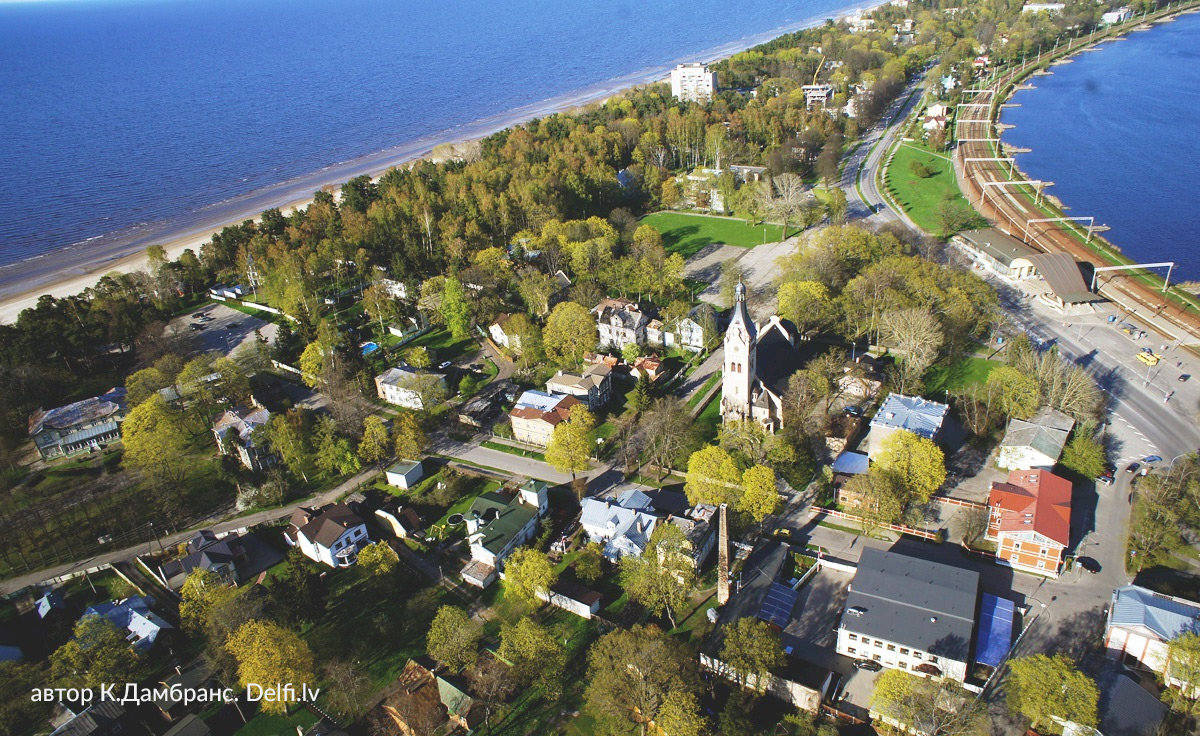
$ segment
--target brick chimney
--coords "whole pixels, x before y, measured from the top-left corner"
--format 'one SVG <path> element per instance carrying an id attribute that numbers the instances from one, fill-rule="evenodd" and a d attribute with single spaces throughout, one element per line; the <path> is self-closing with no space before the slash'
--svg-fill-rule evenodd
<path id="1" fill-rule="evenodd" d="M 730 597 L 729 572 L 729 539 L 727 515 L 727 504 L 722 503 L 719 507 L 719 533 L 718 544 L 719 548 L 717 601 L 719 605 L 725 605 Z"/>

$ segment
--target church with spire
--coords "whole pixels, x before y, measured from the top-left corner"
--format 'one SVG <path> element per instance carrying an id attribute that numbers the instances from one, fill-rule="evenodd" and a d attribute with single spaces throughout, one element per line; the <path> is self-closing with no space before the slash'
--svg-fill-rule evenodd
<path id="1" fill-rule="evenodd" d="M 801 367 L 800 352 L 797 348 L 795 330 L 777 316 L 772 316 L 762 325 L 756 324 L 748 312 L 745 284 L 739 282 L 735 290 L 736 301 L 724 338 L 724 369 L 720 410 L 724 422 L 752 420 L 769 432 L 775 432 L 783 427 L 782 399 L 790 376 Z"/>

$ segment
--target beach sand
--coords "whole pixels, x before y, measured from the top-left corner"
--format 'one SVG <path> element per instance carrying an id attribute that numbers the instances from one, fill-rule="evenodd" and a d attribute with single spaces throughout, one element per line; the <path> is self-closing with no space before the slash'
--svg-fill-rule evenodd
<path id="1" fill-rule="evenodd" d="M 145 252 L 150 245 L 163 245 L 169 259 L 176 259 L 186 248 L 197 252 L 223 227 L 259 217 L 265 209 L 278 208 L 286 213 L 311 204 L 314 191 L 339 186 L 347 180 L 365 174 L 376 178 L 389 170 L 430 156 L 437 145 L 466 143 L 533 119 L 603 101 L 636 86 L 664 81 L 675 64 L 699 59 L 714 62 L 777 37 L 825 22 L 824 16 L 760 33 L 657 66 L 642 70 L 534 104 L 510 110 L 350 161 L 331 166 L 262 191 L 250 193 L 171 221 L 126 234 L 97 238 L 0 268 L 0 323 L 14 323 L 22 310 L 35 306 L 41 296 L 69 297 L 95 285 L 104 275 L 114 272 L 128 273 L 144 269 L 148 262 Z M 840 10 L 838 19 L 857 14 L 881 5 L 881 0 L 875 0 Z"/>

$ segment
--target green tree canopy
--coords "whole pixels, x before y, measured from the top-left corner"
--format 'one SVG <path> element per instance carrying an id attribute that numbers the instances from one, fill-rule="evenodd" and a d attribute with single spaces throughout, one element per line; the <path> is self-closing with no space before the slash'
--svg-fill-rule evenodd
<path id="1" fill-rule="evenodd" d="M 225 645 L 237 662 L 240 686 L 274 684 L 292 685 L 294 693 L 292 698 L 282 697 L 274 702 L 263 699 L 261 707 L 264 712 L 283 715 L 291 704 L 298 702 L 302 685 L 312 686 L 316 681 L 313 655 L 307 644 L 294 632 L 275 623 L 254 619 L 244 624 L 230 636 Z"/>
<path id="2" fill-rule="evenodd" d="M 427 653 L 436 661 L 454 671 L 460 671 L 474 663 L 477 659 L 479 643 L 483 634 L 482 625 L 470 619 L 464 610 L 455 606 L 441 606 L 434 617 L 427 636 Z"/>
<path id="3" fill-rule="evenodd" d="M 180 414 L 168 405 L 160 395 L 155 394 L 131 410 L 121 426 L 124 449 L 124 462 L 144 472 L 152 481 L 163 484 L 178 483 L 185 477 L 190 467 L 188 463 L 181 461 L 187 450 L 187 434 Z"/>
<path id="4" fill-rule="evenodd" d="M 697 693 L 698 675 L 694 655 L 682 642 L 667 635 L 655 626 L 634 625 L 630 630 L 617 629 L 603 636 L 593 644 L 588 653 L 587 686 L 584 694 L 589 710 L 612 727 L 626 729 L 633 725 L 656 719 L 671 693 Z"/>
<path id="5" fill-rule="evenodd" d="M 513 666 L 512 675 L 519 682 L 526 685 L 537 684 L 552 698 L 560 692 L 563 673 L 566 665 L 566 651 L 550 630 L 538 624 L 529 617 L 523 617 L 514 625 L 504 625 L 501 630 L 501 644 L 498 655 Z"/>
<path id="6" fill-rule="evenodd" d="M 943 451 L 931 440 L 905 430 L 896 430 L 884 440 L 882 450 L 876 464 L 881 471 L 891 474 L 905 491 L 908 497 L 923 503 L 927 502 L 946 479 Z"/>
<path id="7" fill-rule="evenodd" d="M 685 492 L 691 505 L 702 503 L 714 504 L 728 503 L 736 507 L 741 493 L 741 473 L 730 455 L 720 447 L 708 446 L 695 452 L 689 457 L 686 477 Z"/>
<path id="8" fill-rule="evenodd" d="M 110 620 L 98 615 L 82 617 L 74 627 L 73 638 L 54 652 L 50 659 L 52 673 L 57 680 L 77 686 L 96 688 L 108 683 L 125 682 L 137 682 L 140 678 L 140 662 L 126 638 L 126 632 L 119 630 Z"/>
<path id="9" fill-rule="evenodd" d="M 1033 729 L 1049 723 L 1051 716 L 1056 716 L 1088 726 L 1095 726 L 1098 722 L 1097 707 L 1099 695 L 1098 688 L 1092 679 L 1075 668 L 1074 663 L 1065 655 L 1050 656 L 1039 654 L 1010 661 L 1010 674 L 1007 689 L 1009 710 L 1029 718 Z"/>
<path id="10" fill-rule="evenodd" d="M 765 690 L 765 676 L 784 663 L 784 653 L 779 634 L 764 622 L 754 617 L 744 617 L 725 627 L 720 659 L 734 670 L 742 687 L 756 690 Z"/>
<path id="11" fill-rule="evenodd" d="M 990 721 L 985 707 L 970 694 L 950 681 L 919 677 L 899 670 L 887 669 L 877 678 L 871 701 L 871 710 L 889 717 L 922 733 L 944 736 L 988 736 L 991 732 Z"/>
<path id="12" fill-rule="evenodd" d="M 595 416 L 581 403 L 571 407 L 568 419 L 555 426 L 545 453 L 546 461 L 553 467 L 562 472 L 571 472 L 573 481 L 577 473 L 588 469 L 590 457 L 593 451 L 592 432 L 595 426 Z"/>
<path id="13" fill-rule="evenodd" d="M 745 471 L 742 477 L 742 491 L 737 510 L 748 514 L 757 523 L 762 522 L 765 517 L 775 512 L 779 503 L 779 496 L 776 487 L 776 478 L 774 470 L 764 465 L 755 465 Z"/>
<path id="14" fill-rule="evenodd" d="M 358 457 L 365 463 L 369 465 L 380 464 L 391 457 L 393 447 L 389 431 L 382 417 L 372 414 L 365 418 L 363 424 L 363 433 L 358 446 Z"/>
<path id="15" fill-rule="evenodd" d="M 543 346 L 548 358 L 563 367 L 577 367 L 582 361 L 584 354 L 594 349 L 598 341 L 598 333 L 595 321 L 589 311 L 584 307 L 574 302 L 566 301 L 555 306 L 551 312 L 542 334 Z"/>
<path id="16" fill-rule="evenodd" d="M 696 571 L 691 557 L 692 551 L 682 530 L 673 524 L 661 520 L 655 527 L 648 545 L 641 556 L 624 556 L 620 562 L 620 577 L 622 586 L 632 600 L 644 606 L 656 615 L 666 615 L 673 629 L 676 625 L 676 616 L 686 605 L 696 582 Z"/>
<path id="17" fill-rule="evenodd" d="M 540 605 L 539 593 L 547 594 L 558 576 L 545 553 L 530 547 L 525 547 L 516 550 L 506 559 L 504 569 L 505 577 L 504 581 L 506 591 L 533 605 Z"/>

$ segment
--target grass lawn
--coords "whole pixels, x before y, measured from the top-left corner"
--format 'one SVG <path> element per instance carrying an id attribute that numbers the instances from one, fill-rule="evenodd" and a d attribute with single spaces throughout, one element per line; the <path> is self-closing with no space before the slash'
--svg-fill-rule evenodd
<path id="1" fill-rule="evenodd" d="M 678 252 L 686 258 L 691 256 L 710 244 L 719 243 L 742 247 L 751 247 L 767 242 L 777 242 L 783 239 L 781 225 L 749 226 L 741 219 L 708 216 L 664 211 L 647 215 L 641 221 L 658 229 L 663 237 L 663 243 L 668 252 Z"/>
<path id="2" fill-rule="evenodd" d="M 694 423 L 698 429 L 699 435 L 706 444 L 715 441 L 718 428 L 721 424 L 720 405 L 719 396 L 714 394 L 713 398 L 697 416 Z"/>
<path id="3" fill-rule="evenodd" d="M 415 347 L 425 347 L 433 353 L 435 362 L 459 359 L 464 356 L 478 351 L 478 346 L 469 336 L 462 339 L 455 339 L 449 331 L 443 328 L 436 328 L 408 343 L 404 348 Z"/>
<path id="4" fill-rule="evenodd" d="M 706 381 L 699 391 L 698 391 L 688 400 L 687 405 L 689 409 L 694 408 L 697 403 L 703 398 L 722 377 L 722 373 L 718 370 Z"/>
<path id="5" fill-rule="evenodd" d="M 306 709 L 300 709 L 288 716 L 282 716 L 260 712 L 240 729 L 236 732 L 236 736 L 283 736 L 295 733 L 298 726 L 306 730 L 317 722 L 318 717 Z"/>
<path id="6" fill-rule="evenodd" d="M 943 231 L 937 217 L 937 207 L 949 197 L 952 201 L 970 205 L 960 194 L 950 160 L 934 154 L 927 149 L 914 142 L 900 142 L 885 175 L 885 183 L 889 192 L 896 201 L 919 226 L 927 231 L 937 233 Z M 913 162 L 919 162 L 933 172 L 930 176 L 923 178 L 916 175 L 911 169 Z"/>
<path id="7" fill-rule="evenodd" d="M 978 383 L 984 382 L 993 369 L 1004 364 L 998 361 L 974 357 L 966 357 L 948 365 L 936 365 L 929 369 L 925 375 L 925 394 L 931 396 L 944 391 L 954 391 Z"/>
<path id="8" fill-rule="evenodd" d="M 481 443 L 482 447 L 495 450 L 522 457 L 545 461 L 544 453 L 531 450 L 523 449 L 506 444 L 488 440 Z"/>

